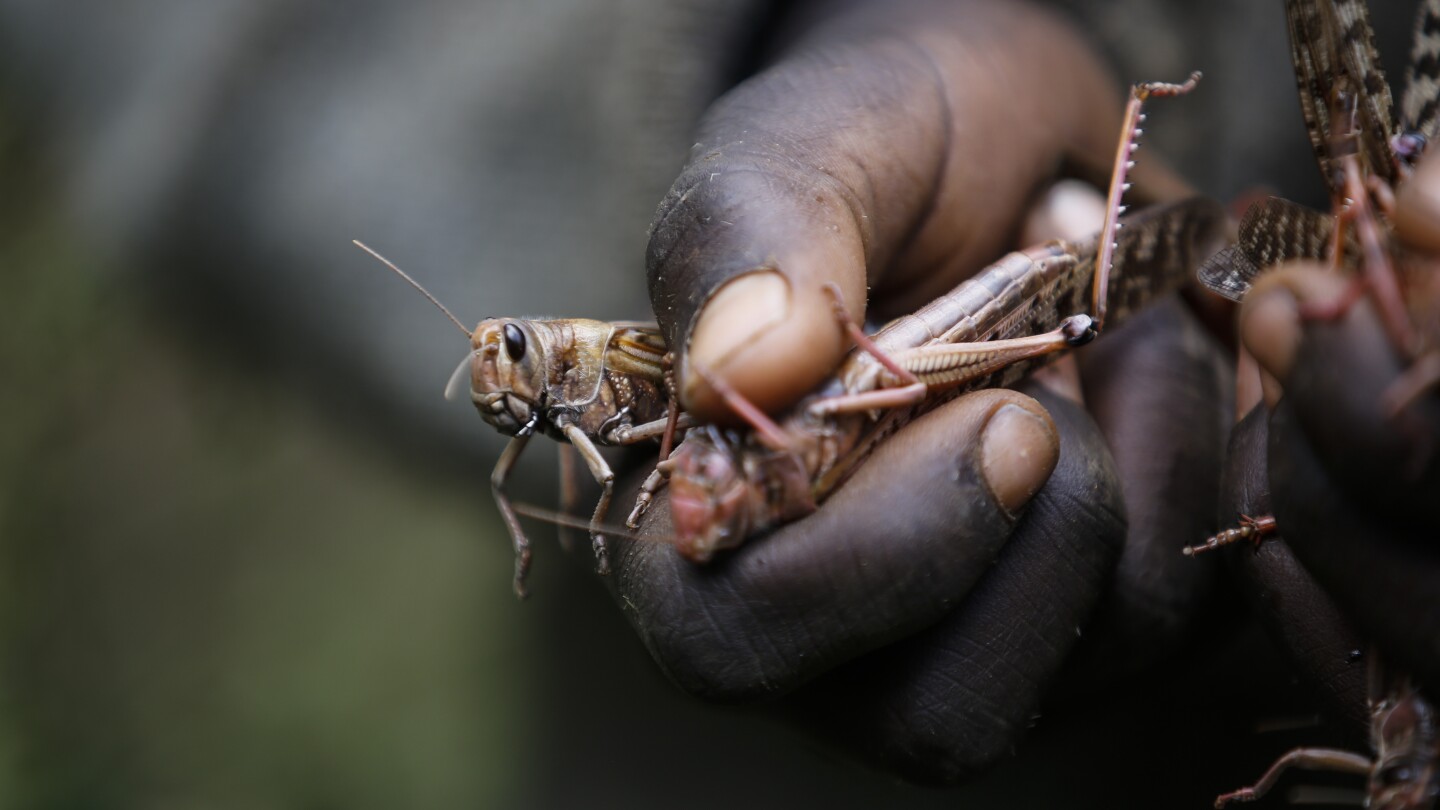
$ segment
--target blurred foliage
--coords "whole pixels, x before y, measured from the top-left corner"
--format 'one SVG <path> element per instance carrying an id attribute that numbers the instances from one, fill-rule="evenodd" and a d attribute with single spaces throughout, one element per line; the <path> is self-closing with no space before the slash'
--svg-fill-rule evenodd
<path id="1" fill-rule="evenodd" d="M 208 359 L 128 273 L 74 241 L 42 165 L 36 164 L 0 100 L 0 170 L 8 190 L 0 207 L 0 547 L 0 807 L 416 807 L 505 805 L 525 738 L 518 707 L 525 704 L 527 677 L 508 587 L 509 549 L 471 489 L 406 473 L 379 451 L 334 427 L 307 400 Z"/>

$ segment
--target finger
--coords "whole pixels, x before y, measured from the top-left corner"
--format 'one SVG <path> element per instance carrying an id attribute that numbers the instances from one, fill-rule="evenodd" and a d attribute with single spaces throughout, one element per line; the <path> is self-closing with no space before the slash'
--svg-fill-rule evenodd
<path id="1" fill-rule="evenodd" d="M 663 543 L 634 543 L 620 551 L 616 595 L 658 664 L 684 689 L 710 699 L 740 699 L 784 692 L 835 665 L 922 628 L 952 608 L 990 564 L 1008 536 L 1018 514 L 1054 468 L 1059 447 L 1053 424 L 1038 403 L 1018 393 L 996 390 L 968 395 L 914 422 L 885 442 L 846 484 L 809 517 L 761 537 L 705 566 L 695 566 Z M 661 500 L 642 532 L 652 537 L 669 533 L 668 504 Z"/>
<path id="2" fill-rule="evenodd" d="M 1050 15 L 1024 3 L 983 0 L 959 4 L 907 0 L 867 6 L 816 28 L 773 67 L 729 92 L 706 115 L 688 163 L 656 213 L 647 258 L 652 304 L 672 346 L 678 347 L 685 405 L 704 420 L 723 412 L 689 365 L 698 361 L 765 410 L 777 410 L 810 389 L 832 370 L 846 346 L 823 288 L 834 283 L 855 316 L 864 312 L 867 282 L 889 314 L 915 308 L 1002 253 L 1017 232 L 1025 204 L 1068 156 L 1085 165 L 1109 165 L 1120 120 L 1115 85 L 1076 35 Z"/>
<path id="3" fill-rule="evenodd" d="M 1346 295 L 1348 280 L 1312 263 L 1296 263 L 1267 274 L 1248 295 L 1241 314 L 1241 339 L 1265 371 L 1280 380 L 1297 420 L 1326 470 L 1367 508 L 1429 527 L 1431 537 L 1440 536 L 1440 500 L 1432 496 L 1440 490 L 1440 392 L 1427 393 L 1398 413 L 1390 413 L 1384 394 L 1409 366 L 1394 351 L 1368 300 L 1362 297 L 1338 318 L 1302 318 L 1302 307 L 1332 305 Z"/>
<path id="4" fill-rule="evenodd" d="M 1092 186 L 1077 180 L 1064 180 L 1053 185 L 1028 209 L 1018 246 L 1038 245 L 1051 240 L 1082 241 L 1098 231 L 1103 225 L 1106 213 L 1104 196 Z"/>
<path id="5" fill-rule="evenodd" d="M 1334 601 L 1301 564 L 1284 539 L 1284 531 L 1254 546 L 1223 551 L 1224 560 L 1239 572 L 1243 593 L 1267 632 L 1331 713 L 1345 722 L 1352 733 L 1367 734 L 1370 717 L 1366 701 L 1366 667 L 1362 656 L 1367 644 L 1346 619 Z M 1221 486 L 1220 521 L 1223 526 L 1233 526 L 1241 516 L 1273 515 L 1267 475 L 1268 410 L 1257 406 L 1232 431 Z"/>
<path id="6" fill-rule="evenodd" d="M 1115 459 L 1130 519 L 1127 542 L 1096 626 L 1077 665 L 1082 679 L 1111 677 L 1173 652 L 1188 640 L 1188 631 L 1205 618 L 1204 610 L 1219 572 L 1218 561 L 1183 557 L 1180 548 L 1203 539 L 1215 530 L 1214 512 L 1224 447 L 1233 417 L 1231 409 L 1233 372 L 1220 347 L 1175 295 L 1144 311 L 1080 354 L 1085 397 Z"/>
<path id="7" fill-rule="evenodd" d="M 985 575 L 940 624 L 846 666 L 795 694 L 795 711 L 808 724 L 865 759 L 919 782 L 952 784 L 968 779 L 1010 753 L 1038 713 L 1040 704 L 1099 601 L 1124 539 L 1124 505 L 1102 436 L 1082 409 L 1065 399 L 1042 392 L 1037 395 L 1053 416 L 1061 437 L 1060 462 Z"/>
<path id="8" fill-rule="evenodd" d="M 1041 387 L 1078 405 L 1084 406 L 1084 397 L 1078 362 L 1073 355 L 1066 355 L 1031 374 L 1030 382 L 1037 387 Z"/>
<path id="9" fill-rule="evenodd" d="M 1272 415 L 1269 431 L 1269 480 L 1276 517 L 1290 547 L 1338 603 L 1365 637 L 1374 641 L 1389 661 L 1411 670 L 1427 689 L 1440 688 L 1440 571 L 1440 553 L 1436 553 L 1433 534 L 1360 509 L 1345 487 L 1323 467 L 1310 431 L 1301 429 L 1297 400 L 1288 394 Z"/>
<path id="10" fill-rule="evenodd" d="M 1237 351 L 1235 409 L 1235 417 L 1237 422 L 1252 411 L 1256 406 L 1266 401 L 1266 386 L 1258 364 L 1246 349 L 1240 347 Z M 1274 401 L 1278 401 L 1278 392 L 1274 400 L 1267 403 L 1272 406 Z"/>
<path id="11" fill-rule="evenodd" d="M 1408 246 L 1433 256 L 1440 253 L 1440 159 L 1436 159 L 1434 149 L 1422 156 L 1412 176 L 1396 192 L 1394 227 L 1396 235 Z"/>

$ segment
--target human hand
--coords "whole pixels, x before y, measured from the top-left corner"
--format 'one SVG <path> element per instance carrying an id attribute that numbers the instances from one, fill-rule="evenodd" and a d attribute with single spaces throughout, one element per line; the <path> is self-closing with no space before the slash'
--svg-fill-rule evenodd
<path id="1" fill-rule="evenodd" d="M 1353 625 L 1358 636 L 1377 645 L 1388 661 L 1411 670 L 1429 690 L 1440 688 L 1440 550 L 1434 541 L 1440 536 L 1440 444 L 1440 396 L 1428 391 L 1394 414 L 1385 396 L 1409 366 L 1391 345 L 1370 302 L 1363 298 L 1336 320 L 1301 318 L 1302 306 L 1337 302 L 1346 292 L 1346 279 L 1315 263 L 1296 263 L 1269 273 L 1249 293 L 1241 317 L 1241 337 L 1268 378 L 1266 404 L 1270 409 L 1267 452 L 1249 460 L 1232 459 L 1231 464 L 1263 465 L 1280 537 Z M 1281 635 L 1309 632 L 1287 611 L 1280 611 Z M 1325 669 L 1325 662 L 1300 661 L 1311 674 Z"/>
<path id="2" fill-rule="evenodd" d="M 1106 338 L 1086 362 L 1095 369 L 1120 364 L 1083 393 L 1095 403 L 1094 418 L 1065 398 L 1031 387 L 1039 402 L 1011 391 L 980 391 L 930 413 L 887 441 L 816 514 L 698 569 L 661 544 L 624 543 L 615 555 L 617 597 L 657 661 L 685 690 L 715 700 L 785 696 L 796 717 L 864 756 L 920 780 L 956 782 L 1004 754 L 1023 732 L 1111 581 L 1126 538 L 1124 491 L 1146 502 L 1125 554 L 1135 579 L 1154 572 L 1153 558 L 1181 573 L 1180 593 L 1199 593 L 1207 572 L 1181 568 L 1177 545 L 1210 523 L 1223 422 L 1220 364 L 1198 327 L 1174 300 Z M 1016 241 L 1029 204 L 1063 165 L 1101 180 L 1113 156 L 1119 116 L 1115 85 L 1072 31 L 1022 3 L 909 3 L 856 10 L 817 27 L 772 68 L 721 99 L 706 118 L 691 160 L 657 214 L 649 255 L 652 301 L 679 359 L 687 409 L 704 419 L 718 416 L 715 401 L 686 365 L 697 360 L 761 406 L 774 410 L 806 392 L 833 369 L 846 346 L 822 287 L 834 282 L 855 312 L 870 285 L 872 311 L 890 314 L 912 309 L 977 270 Z M 1170 634 L 1189 613 L 1168 595 L 1161 605 L 1138 599 L 1153 625 L 1119 631 Z M 1147 180 L 1151 198 L 1179 196 L 1180 185 L 1152 169 Z M 641 531 L 652 538 L 670 534 L 663 499 Z M 1154 477 L 1156 459 L 1188 461 L 1170 476 Z M 1163 369 L 1156 381 L 1136 375 Z"/>

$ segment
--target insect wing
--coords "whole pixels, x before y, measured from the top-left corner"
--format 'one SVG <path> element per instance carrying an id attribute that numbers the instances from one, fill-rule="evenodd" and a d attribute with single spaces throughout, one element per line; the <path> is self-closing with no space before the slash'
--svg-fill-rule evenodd
<path id="1" fill-rule="evenodd" d="M 1219 252 L 1202 265 L 1198 273 L 1200 281 L 1210 290 L 1232 300 L 1241 300 L 1259 274 L 1282 262 L 1301 258 L 1322 259 L 1328 254 L 1334 220 L 1328 215 L 1280 198 L 1269 198 L 1251 206 L 1241 220 L 1237 244 Z"/>
<path id="2" fill-rule="evenodd" d="M 1408 75 L 1401 105 L 1402 126 L 1405 131 L 1420 134 L 1428 141 L 1433 140 L 1440 125 L 1440 0 L 1426 0 L 1420 6 L 1416 21 Z"/>
<path id="3" fill-rule="evenodd" d="M 1221 250 L 1205 262 L 1198 271 L 1199 280 L 1208 290 L 1234 301 L 1241 301 L 1252 285 L 1254 279 L 1259 273 L 1259 268 L 1246 254 L 1242 246 L 1237 244 Z"/>
<path id="4" fill-rule="evenodd" d="M 1346 74 L 1361 94 L 1359 99 L 1361 150 L 1370 170 L 1393 184 L 1398 180 L 1392 148 L 1392 141 L 1396 127 L 1391 91 L 1380 62 L 1365 0 L 1336 0 L 1335 4 L 1342 63 Z"/>
<path id="5" fill-rule="evenodd" d="M 1393 184 L 1396 180 L 1391 140 L 1395 126 L 1390 91 L 1381 67 L 1364 0 L 1285 0 L 1292 56 L 1302 111 L 1317 160 L 1333 194 L 1342 192 L 1331 164 L 1337 158 L 1332 127 L 1332 106 L 1341 92 L 1357 97 L 1359 150 L 1367 168 Z"/>
<path id="6" fill-rule="evenodd" d="M 604 356 L 604 362 L 607 369 L 613 372 L 636 376 L 657 384 L 662 384 L 664 373 L 663 359 L 667 349 L 663 335 L 653 323 L 617 322 Z"/>

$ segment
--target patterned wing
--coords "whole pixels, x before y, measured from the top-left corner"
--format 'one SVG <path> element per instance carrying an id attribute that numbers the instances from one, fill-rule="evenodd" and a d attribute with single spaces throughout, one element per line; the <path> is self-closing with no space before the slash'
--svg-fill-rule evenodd
<path id="1" fill-rule="evenodd" d="M 1391 94 L 1380 64 L 1364 0 L 1286 0 L 1286 11 L 1300 103 L 1311 142 L 1323 174 L 1334 195 L 1340 192 L 1337 173 L 1331 170 L 1337 147 L 1331 113 L 1341 92 L 1356 98 L 1359 152 L 1368 169 L 1393 184 L 1396 179 L 1391 139 L 1395 128 Z"/>
<path id="2" fill-rule="evenodd" d="M 1198 270 L 1198 278 L 1206 288 L 1219 295 L 1237 302 L 1241 302 L 1261 270 L 1246 253 L 1242 245 L 1236 244 L 1223 249 L 1212 256 Z"/>
<path id="3" fill-rule="evenodd" d="M 606 369 L 628 375 L 632 375 L 657 384 L 663 383 L 663 358 L 667 350 L 663 335 L 654 323 L 628 322 L 616 322 L 614 331 L 605 350 L 604 363 Z"/>
<path id="4" fill-rule="evenodd" d="M 1213 292 L 1235 301 L 1241 300 L 1259 274 L 1281 262 L 1302 258 L 1322 259 L 1328 254 L 1333 230 L 1333 219 L 1328 215 L 1280 198 L 1269 198 L 1251 206 L 1242 219 L 1236 244 L 1217 253 L 1202 266 L 1198 273 L 1200 281 Z"/>
<path id="5" fill-rule="evenodd" d="M 1433 141 L 1440 126 L 1440 0 L 1426 0 L 1420 5 L 1416 22 L 1408 76 L 1402 100 L 1402 127 L 1405 132 L 1421 134 L 1427 141 Z"/>

